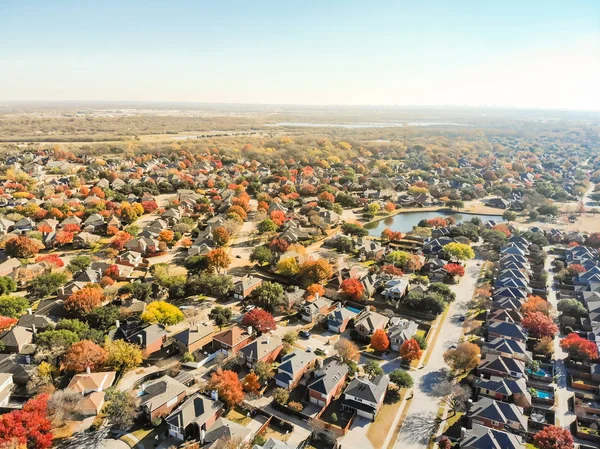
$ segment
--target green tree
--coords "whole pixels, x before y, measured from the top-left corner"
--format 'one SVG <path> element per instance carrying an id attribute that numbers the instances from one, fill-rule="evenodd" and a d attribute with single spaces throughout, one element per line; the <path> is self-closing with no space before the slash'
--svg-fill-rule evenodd
<path id="1" fill-rule="evenodd" d="M 0 277 L 0 296 L 3 296 L 11 293 L 15 291 L 16 291 L 16 286 L 17 288 L 15 281 L 11 278 L 7 276 L 4 276 Z"/>
<path id="2" fill-rule="evenodd" d="M 273 260 L 273 253 L 268 247 L 264 246 L 256 246 L 253 250 L 250 256 L 250 261 L 259 263 L 263 265 L 269 263 Z"/>
<path id="3" fill-rule="evenodd" d="M 230 320 L 232 316 L 232 312 L 230 308 L 221 306 L 216 306 L 211 310 L 209 314 L 209 318 L 213 320 L 218 327 L 220 328 L 226 325 Z"/>
<path id="4" fill-rule="evenodd" d="M 378 376 L 383 374 L 385 370 L 383 370 L 378 362 L 374 360 L 369 360 L 363 367 L 364 371 L 370 376 Z"/>
<path id="5" fill-rule="evenodd" d="M 36 298 L 43 298 L 55 294 L 61 286 L 67 282 L 68 278 L 65 273 L 61 272 L 62 273 L 49 273 L 43 274 L 33 279 L 28 285 L 27 289 L 30 296 Z"/>
<path id="6" fill-rule="evenodd" d="M 517 217 L 517 214 L 513 211 L 507 210 L 502 214 L 503 219 L 509 222 L 515 221 Z"/>
<path id="7" fill-rule="evenodd" d="M 133 283 L 129 283 L 119 288 L 118 293 L 121 295 L 125 295 L 129 294 L 134 298 L 141 301 L 148 301 L 152 296 L 152 287 L 150 283 L 134 282 Z"/>
<path id="8" fill-rule="evenodd" d="M 91 256 L 80 255 L 82 256 L 77 256 L 70 261 L 66 268 L 68 270 L 72 273 L 78 273 L 90 267 L 92 262 Z"/>
<path id="9" fill-rule="evenodd" d="M 89 324 L 83 321 L 76 319 L 61 319 L 56 326 L 54 330 L 68 330 L 73 332 L 77 335 L 80 340 L 90 340 L 97 343 L 101 342 L 103 340 L 104 334 L 100 329 L 94 329 L 90 328 Z"/>
<path id="10" fill-rule="evenodd" d="M 189 277 L 187 283 L 187 294 L 192 295 L 203 294 L 219 298 L 223 298 L 230 294 L 233 290 L 233 281 L 231 276 L 206 271 L 197 275 Z"/>
<path id="11" fill-rule="evenodd" d="M 64 329 L 60 330 L 49 329 L 38 334 L 36 341 L 38 348 L 49 350 L 57 350 L 58 347 L 67 350 L 72 345 L 80 340 L 79 336 L 73 331 Z"/>
<path id="12" fill-rule="evenodd" d="M 411 376 L 407 371 L 399 369 L 395 369 L 397 370 L 392 371 L 389 376 L 391 381 L 399 387 L 404 388 L 411 388 L 413 385 L 413 380 Z"/>
<path id="13" fill-rule="evenodd" d="M 0 316 L 12 317 L 13 318 L 18 318 L 26 311 L 29 306 L 29 302 L 26 298 L 19 296 L 2 296 L 0 299 Z"/>
<path id="14" fill-rule="evenodd" d="M 106 305 L 108 306 L 95 308 L 84 317 L 85 321 L 94 329 L 98 329 L 104 332 L 108 331 L 112 327 L 116 325 L 116 321 L 120 319 L 121 315 L 119 307 L 112 305 Z"/>
<path id="15" fill-rule="evenodd" d="M 257 229 L 260 234 L 269 233 L 277 231 L 278 227 L 275 223 L 274 221 L 269 218 L 267 218 L 261 222 L 257 225 Z"/>
<path id="16" fill-rule="evenodd" d="M 283 287 L 278 283 L 266 281 L 252 291 L 251 298 L 252 303 L 266 310 L 274 311 L 276 308 L 285 304 L 284 291 Z"/>
<path id="17" fill-rule="evenodd" d="M 113 387 L 111 388 L 107 389 L 105 398 L 106 402 L 103 411 L 111 426 L 124 430 L 130 428 L 134 422 L 138 414 L 136 398 L 130 391 L 120 391 Z"/>

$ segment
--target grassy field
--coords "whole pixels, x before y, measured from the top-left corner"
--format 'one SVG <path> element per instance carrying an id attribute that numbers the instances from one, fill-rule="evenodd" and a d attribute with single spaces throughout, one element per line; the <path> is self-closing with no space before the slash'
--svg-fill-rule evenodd
<path id="1" fill-rule="evenodd" d="M 403 390 L 400 397 L 400 400 L 393 404 L 383 404 L 374 422 L 370 426 L 366 433 L 367 437 L 375 449 L 381 449 L 389 432 L 398 411 L 403 401 L 406 391 L 407 390 Z"/>

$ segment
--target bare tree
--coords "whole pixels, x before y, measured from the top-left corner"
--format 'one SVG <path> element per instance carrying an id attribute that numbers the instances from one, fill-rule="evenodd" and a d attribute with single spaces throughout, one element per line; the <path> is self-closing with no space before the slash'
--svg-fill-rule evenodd
<path id="1" fill-rule="evenodd" d="M 82 396 L 76 392 L 71 390 L 58 390 L 52 394 L 48 401 L 48 412 L 52 419 L 53 423 L 57 426 L 63 425 L 65 421 L 73 419 L 79 415 L 78 409 L 78 405 L 81 400 Z"/>
<path id="2" fill-rule="evenodd" d="M 446 404 L 453 413 L 451 416 L 453 416 L 458 412 L 466 411 L 467 400 L 470 398 L 471 392 L 469 388 L 447 381 L 442 381 L 432 387 L 432 393 L 435 395 L 440 397 L 442 401 Z"/>

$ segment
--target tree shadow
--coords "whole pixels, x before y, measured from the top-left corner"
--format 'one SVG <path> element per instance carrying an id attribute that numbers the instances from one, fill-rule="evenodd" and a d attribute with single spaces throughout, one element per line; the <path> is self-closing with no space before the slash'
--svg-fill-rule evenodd
<path id="1" fill-rule="evenodd" d="M 439 370 L 428 373 L 422 376 L 420 382 L 420 390 L 432 396 L 433 390 L 433 386 L 440 383 L 448 378 L 448 370 L 444 368 Z"/>
<path id="2" fill-rule="evenodd" d="M 431 436 L 439 425 L 440 421 L 433 413 L 421 413 L 407 417 L 403 424 L 401 435 L 403 440 L 422 444 L 426 446 L 429 442 Z"/>

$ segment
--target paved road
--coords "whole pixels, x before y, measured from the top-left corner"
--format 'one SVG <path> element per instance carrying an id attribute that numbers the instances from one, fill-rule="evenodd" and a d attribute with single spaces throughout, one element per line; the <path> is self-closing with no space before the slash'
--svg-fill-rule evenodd
<path id="1" fill-rule="evenodd" d="M 440 400 L 431 394 L 431 387 L 445 378 L 446 365 L 443 359 L 443 353 L 453 344 L 457 343 L 462 333 L 462 323 L 459 318 L 465 315 L 469 302 L 473 296 L 480 271 L 478 264 L 480 260 L 475 259 L 466 263 L 466 274 L 457 285 L 451 286 L 457 297 L 451 306 L 435 346 L 432 348 L 430 358 L 425 368 L 411 372 L 414 380 L 413 400 L 395 445 L 395 449 L 427 449 L 430 437 L 436 428 L 436 418 Z"/>

